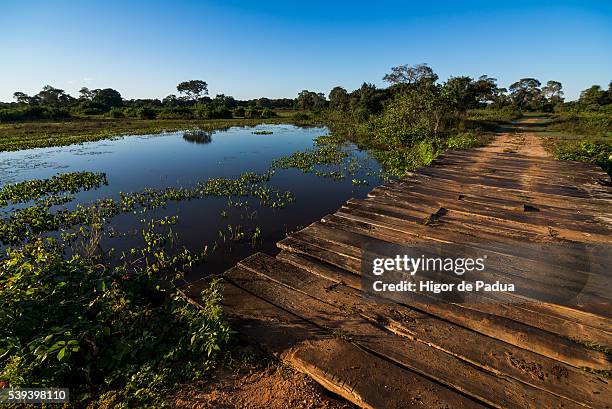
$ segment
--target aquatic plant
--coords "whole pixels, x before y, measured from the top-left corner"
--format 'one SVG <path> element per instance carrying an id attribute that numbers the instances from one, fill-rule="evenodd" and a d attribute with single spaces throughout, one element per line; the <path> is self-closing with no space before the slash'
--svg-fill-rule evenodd
<path id="1" fill-rule="evenodd" d="M 274 133 L 272 131 L 268 131 L 262 130 L 264 131 L 253 131 L 252 133 L 256 135 L 270 135 Z"/>
<path id="2" fill-rule="evenodd" d="M 105 220 L 109 219 L 121 213 L 143 213 L 149 210 L 166 206 L 169 201 L 177 202 L 212 197 L 253 197 L 259 199 L 262 206 L 274 208 L 281 208 L 292 202 L 294 198 L 290 191 L 282 192 L 266 184 L 270 179 L 272 172 L 260 174 L 252 172 L 246 172 L 235 178 L 212 178 L 191 188 L 168 188 L 159 190 L 147 188 L 140 192 L 128 193 L 119 192 L 119 200 L 112 198 L 101 198 L 87 205 L 78 204 L 71 210 L 65 208 L 52 212 L 50 203 L 37 204 L 13 211 L 8 217 L 0 219 L 0 243 L 7 244 L 15 244 L 29 240 L 41 233 L 67 229 L 77 225 L 88 224 L 91 220 L 92 211 Z"/>
<path id="3" fill-rule="evenodd" d="M 86 191 L 99 188 L 100 186 L 108 184 L 105 173 L 81 172 L 70 172 L 59 174 L 47 179 L 33 179 L 3 186 L 0 192 L 0 207 L 6 206 L 9 202 L 14 203 L 23 203 L 53 194 L 66 193 L 76 193 L 82 190 Z M 57 204 L 58 200 L 57 197 L 53 202 Z"/>

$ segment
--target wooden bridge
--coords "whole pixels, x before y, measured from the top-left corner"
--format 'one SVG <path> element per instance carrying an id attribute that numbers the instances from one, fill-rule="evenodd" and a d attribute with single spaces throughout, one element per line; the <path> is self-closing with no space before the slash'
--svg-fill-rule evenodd
<path id="1" fill-rule="evenodd" d="M 605 253 L 593 254 L 591 262 L 605 266 L 595 272 L 571 270 L 541 262 L 541 254 L 527 243 L 580 243 L 609 246 L 612 240 L 612 194 L 609 177 L 598 168 L 582 163 L 556 161 L 546 156 L 537 138 L 529 133 L 503 134 L 486 148 L 467 151 L 450 151 L 409 177 L 373 189 L 365 200 L 351 199 L 342 208 L 279 242 L 280 252 L 274 257 L 258 252 L 225 273 L 224 308 L 243 338 L 280 357 L 330 390 L 363 408 L 456 408 L 471 407 L 522 408 L 608 408 L 612 406 L 611 364 L 608 347 L 612 346 L 611 272 L 604 264 L 610 262 Z M 380 244 L 473 243 L 481 249 L 501 254 L 503 262 L 492 266 L 492 276 L 512 276 L 520 290 L 493 303 L 461 304 L 423 296 L 379 304 L 363 297 L 360 274 L 363 244 L 374 242 Z M 543 277 L 557 284 L 546 288 L 554 295 L 569 294 L 587 280 L 593 284 L 570 304 L 561 305 L 532 298 L 528 290 Z M 550 247 L 559 252 L 546 258 L 563 260 L 578 255 L 579 248 Z M 526 275 L 522 266 L 534 266 L 540 275 Z"/>

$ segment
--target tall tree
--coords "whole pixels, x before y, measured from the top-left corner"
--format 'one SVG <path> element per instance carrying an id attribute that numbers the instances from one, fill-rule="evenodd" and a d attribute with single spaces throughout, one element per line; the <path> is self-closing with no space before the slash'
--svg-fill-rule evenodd
<path id="1" fill-rule="evenodd" d="M 330 91 L 329 96 L 330 107 L 334 109 L 345 110 L 349 107 L 349 95 L 346 89 L 340 86 L 336 86 Z"/>
<path id="2" fill-rule="evenodd" d="M 188 81 L 182 82 L 177 85 L 177 89 L 179 93 L 184 94 L 188 99 L 193 100 L 198 100 L 204 95 L 208 95 L 208 85 L 205 81 L 199 80 L 192 80 Z"/>
<path id="3" fill-rule="evenodd" d="M 562 84 L 557 81 L 549 80 L 546 85 L 542 87 L 542 91 L 544 96 L 548 101 L 553 106 L 563 102 L 563 97 Z"/>
<path id="4" fill-rule="evenodd" d="M 605 105 L 607 98 L 606 92 L 602 90 L 602 88 L 598 85 L 593 85 L 587 89 L 582 91 L 579 98 L 580 103 L 589 106 Z"/>
<path id="5" fill-rule="evenodd" d="M 326 103 L 325 95 L 322 93 L 318 93 L 307 90 L 302 90 L 298 95 L 296 102 L 297 107 L 301 109 L 310 109 L 323 108 Z"/>
<path id="6" fill-rule="evenodd" d="M 406 64 L 394 67 L 391 68 L 391 72 L 387 74 L 383 77 L 383 80 L 392 84 L 406 84 L 410 85 L 419 83 L 420 82 L 433 82 L 437 81 L 438 77 L 430 67 L 425 63 L 412 66 Z"/>
<path id="7" fill-rule="evenodd" d="M 40 101 L 41 105 L 58 106 L 64 106 L 69 104 L 73 102 L 74 98 L 61 89 L 55 88 L 47 84 L 36 96 Z"/>
<path id="8" fill-rule="evenodd" d="M 510 96 L 513 103 L 517 108 L 522 110 L 527 109 L 536 110 L 541 108 L 543 101 L 543 96 L 540 88 L 541 84 L 537 79 L 531 78 L 523 78 L 509 86 Z"/>
<path id="9" fill-rule="evenodd" d="M 119 92 L 115 90 L 110 88 L 104 89 L 97 89 L 92 91 L 93 97 L 91 98 L 92 102 L 100 106 L 105 110 L 109 110 L 114 107 L 121 107 L 123 104 L 123 100 Z"/>
<path id="10" fill-rule="evenodd" d="M 13 93 L 13 97 L 16 101 L 17 103 L 22 104 L 29 104 L 33 102 L 33 98 L 26 94 L 18 91 Z"/>

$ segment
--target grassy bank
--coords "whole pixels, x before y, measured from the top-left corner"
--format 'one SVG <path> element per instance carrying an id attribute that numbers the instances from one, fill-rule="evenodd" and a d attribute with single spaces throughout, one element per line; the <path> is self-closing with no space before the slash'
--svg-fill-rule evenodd
<path id="1" fill-rule="evenodd" d="M 264 123 L 274 124 L 283 123 L 310 124 L 307 120 L 295 121 L 289 114 L 270 118 L 244 119 L 240 118 L 207 120 L 175 119 L 155 119 L 149 120 L 124 118 L 120 119 L 99 117 L 95 118 L 77 119 L 62 121 L 44 121 L 5 123 L 0 124 L 0 151 L 12 151 L 39 147 L 62 146 L 84 142 L 101 140 L 123 135 L 137 135 L 193 129 L 198 129 L 206 131 L 230 128 L 234 126 L 253 126 Z"/>

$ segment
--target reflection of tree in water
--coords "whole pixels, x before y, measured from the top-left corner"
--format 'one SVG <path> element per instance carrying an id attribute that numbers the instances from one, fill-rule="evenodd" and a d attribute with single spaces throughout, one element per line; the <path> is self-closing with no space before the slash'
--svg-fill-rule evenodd
<path id="1" fill-rule="evenodd" d="M 212 131 L 194 130 L 190 130 L 192 131 L 187 131 L 183 133 L 183 139 L 190 142 L 200 144 L 207 144 L 212 142 Z"/>

